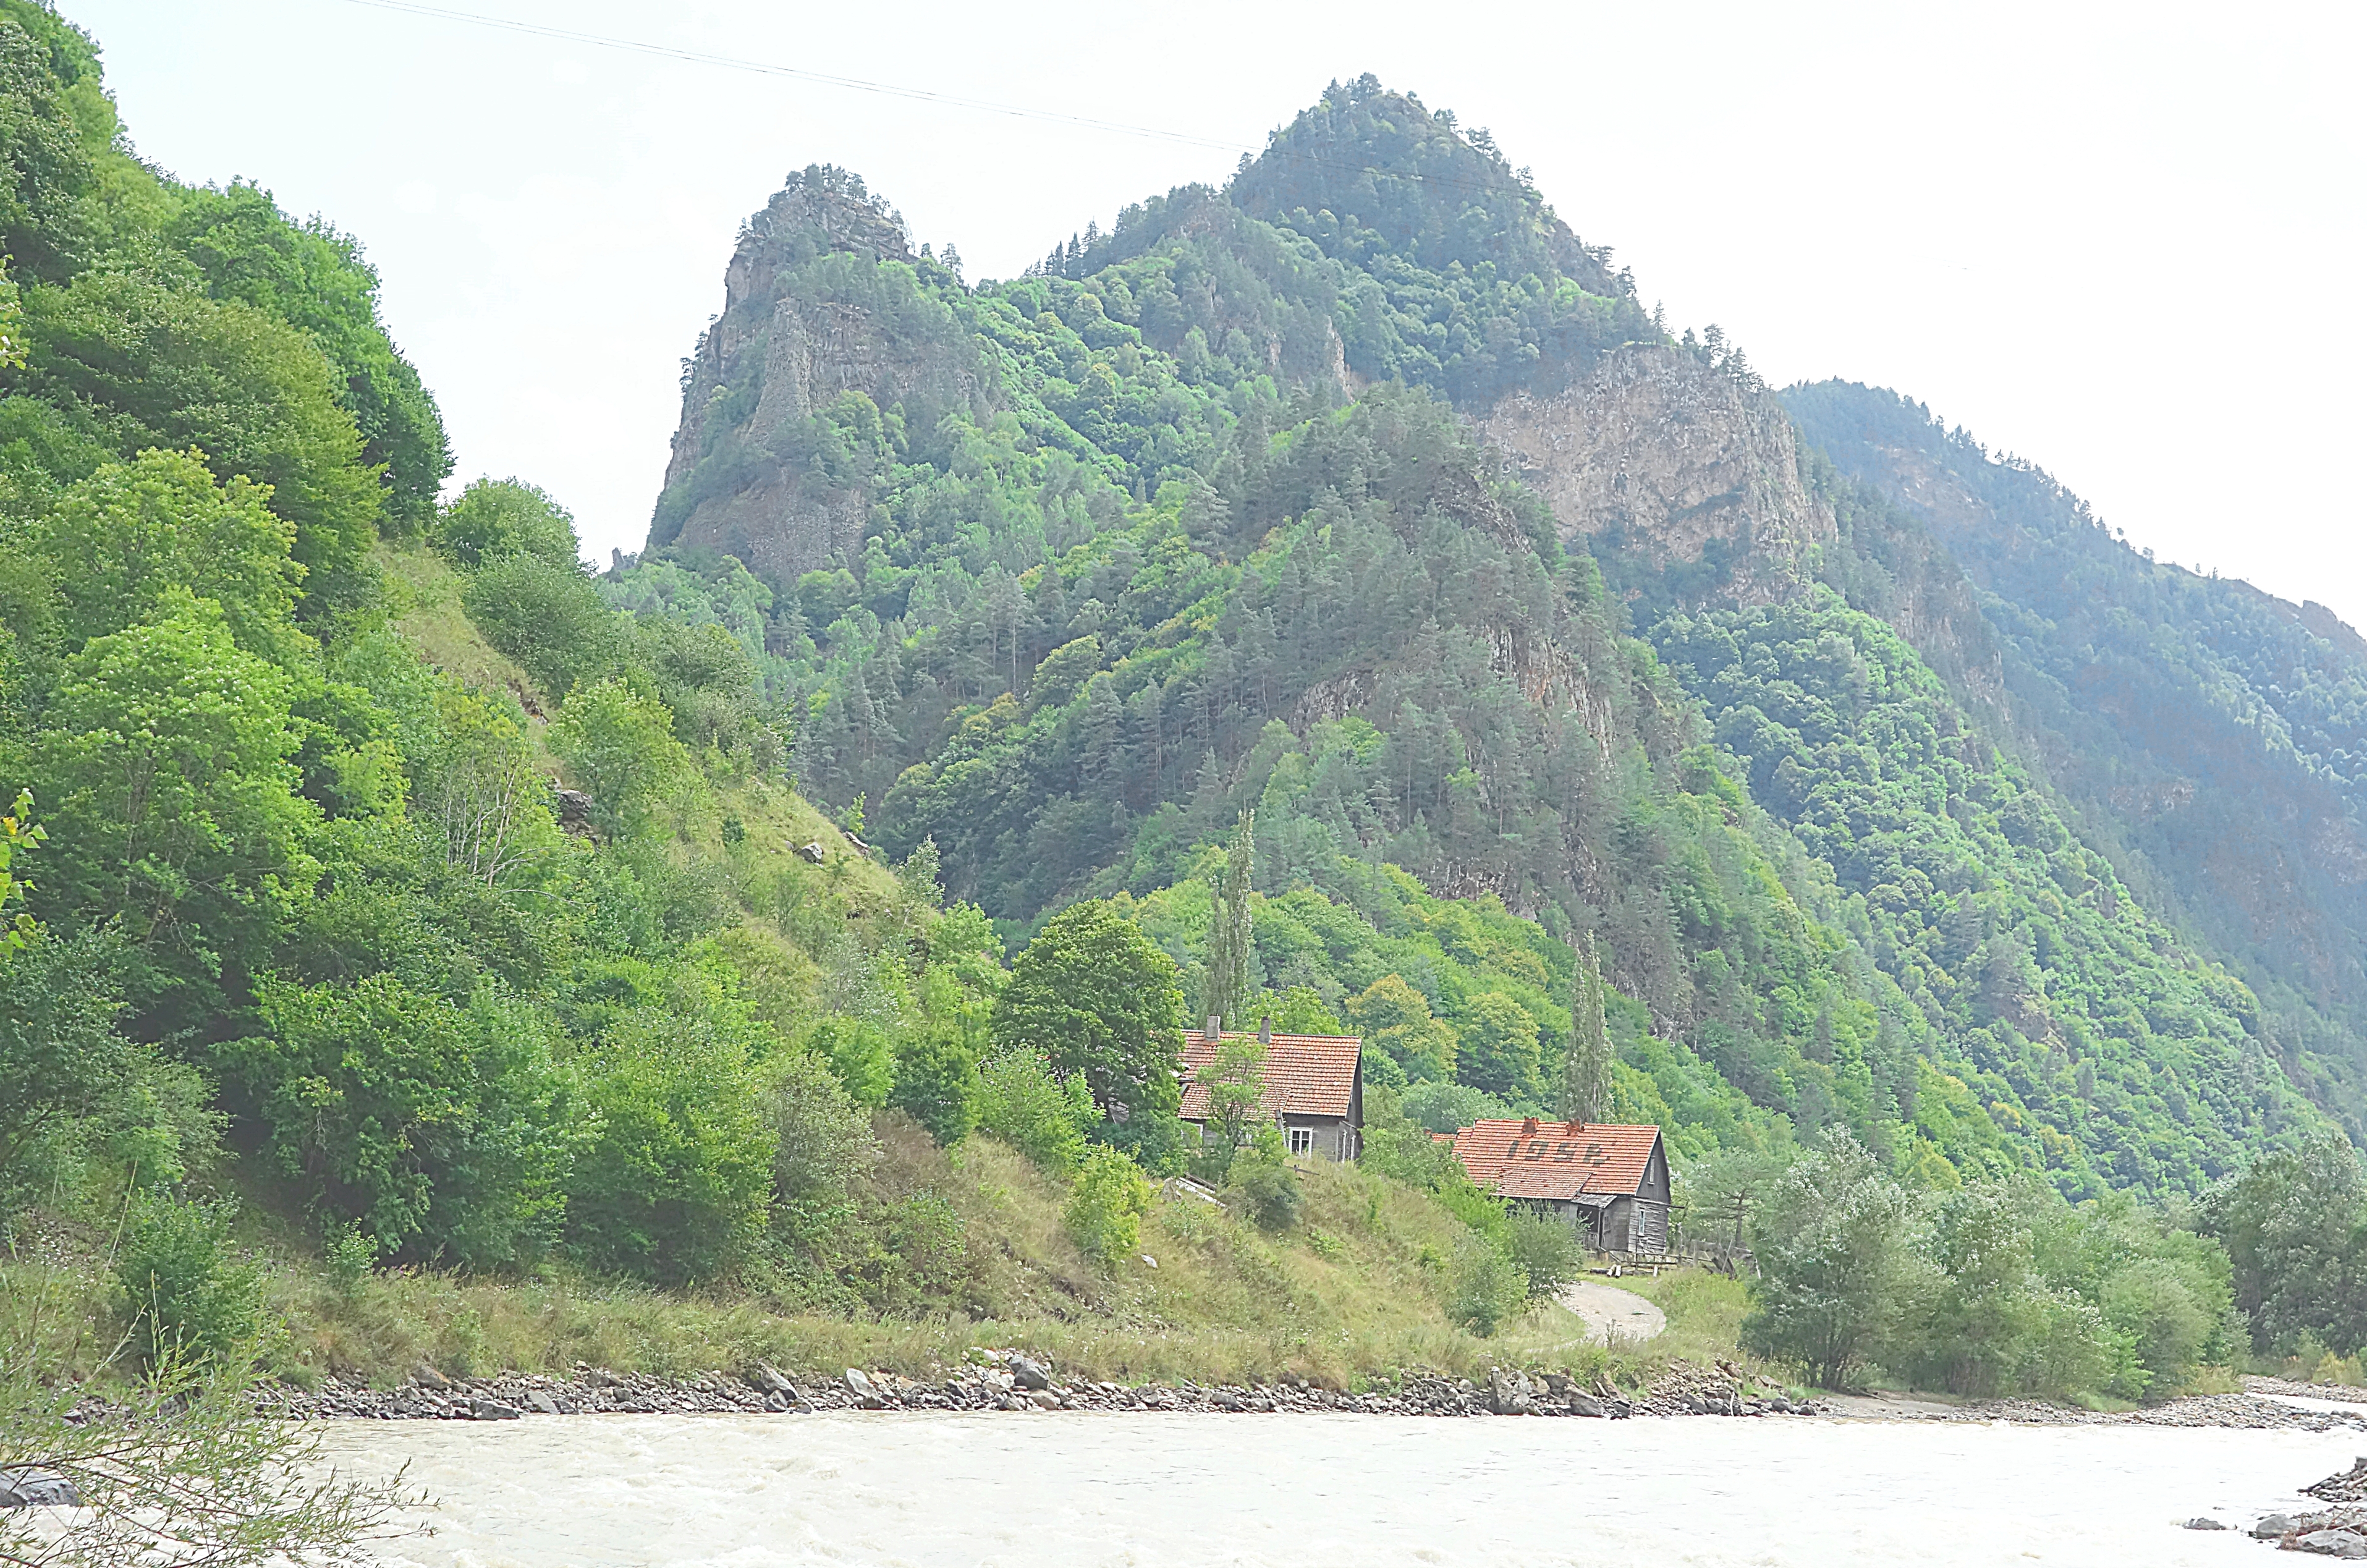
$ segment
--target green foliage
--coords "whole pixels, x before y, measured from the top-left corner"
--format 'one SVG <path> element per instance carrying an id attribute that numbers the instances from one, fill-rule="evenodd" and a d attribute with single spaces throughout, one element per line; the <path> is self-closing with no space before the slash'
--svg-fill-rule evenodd
<path id="1" fill-rule="evenodd" d="M 20 952 L 41 934 L 39 923 L 20 907 L 12 915 L 7 912 L 12 903 L 20 905 L 33 885 L 13 869 L 17 857 L 38 848 L 47 836 L 46 829 L 31 820 L 32 800 L 29 790 L 20 790 L 6 814 L 0 817 L 0 965 Z"/>
<path id="2" fill-rule="evenodd" d="M 673 733 L 671 711 L 657 699 L 635 690 L 628 683 L 611 678 L 572 693 L 553 722 L 549 735 L 549 747 L 593 800 L 597 819 L 606 831 L 629 838 L 647 832 L 661 807 L 695 783 L 696 766 Z"/>
<path id="3" fill-rule="evenodd" d="M 1529 1284 L 1517 1262 L 1489 1238 L 1475 1231 L 1460 1240 L 1449 1265 L 1446 1307 L 1449 1319 L 1480 1336 L 1489 1336 L 1521 1313 L 1530 1299 Z"/>
<path id="4" fill-rule="evenodd" d="M 1531 1301 L 1555 1299 L 1564 1288 L 1585 1274 L 1586 1256 L 1570 1223 L 1557 1217 L 1517 1208 L 1508 1217 L 1502 1237 L 1505 1251 L 1524 1279 L 1527 1297 Z"/>
<path id="5" fill-rule="evenodd" d="M 224 1066 L 252 1095 L 267 1134 L 266 1152 L 325 1220 L 354 1221 L 385 1255 L 481 1267 L 531 1257 L 542 1250 L 559 1226 L 572 1159 L 580 1142 L 566 1084 L 553 1058 L 554 1022 L 531 1006 L 486 989 L 462 1006 L 413 990 L 391 975 L 378 974 L 346 985 L 300 986 L 274 981 L 259 988 L 259 1012 L 268 1033 L 224 1049 Z"/>
<path id="6" fill-rule="evenodd" d="M 1913 1214 L 1910 1198 L 1844 1130 L 1832 1131 L 1777 1182 L 1761 1213 L 1756 1247 L 1761 1273 L 1741 1333 L 1747 1349 L 1802 1364 L 1816 1385 L 1839 1389 L 1883 1347 L 1897 1310 Z"/>
<path id="7" fill-rule="evenodd" d="M 1047 1172 L 1064 1177 L 1078 1168 L 1086 1154 L 1086 1131 L 1098 1119 L 1082 1074 L 1073 1074 L 1064 1080 L 1055 1075 L 1042 1058 L 1027 1051 L 1014 1051 L 989 1062 L 982 1070 L 977 1105 L 979 1129 L 1013 1146 Z"/>
<path id="8" fill-rule="evenodd" d="M 1249 1143 L 1252 1130 L 1267 1121 L 1263 1109 L 1267 1048 L 1256 1037 L 1221 1038 L 1210 1061 L 1197 1071 L 1196 1081 L 1207 1091 L 1202 1153 L 1199 1162 L 1210 1178 L 1221 1183 L 1227 1176 L 1239 1152 Z"/>
<path id="9" fill-rule="evenodd" d="M 438 510 L 430 536 L 436 548 L 462 567 L 473 568 L 507 555 L 523 554 L 572 572 L 578 566 L 578 541 L 572 515 L 542 489 L 514 478 L 499 481 L 482 478 L 470 483 L 452 504 Z"/>
<path id="10" fill-rule="evenodd" d="M 1516 1000 L 1500 992 L 1484 992 L 1466 1003 L 1467 1018 L 1457 1030 L 1458 1076 L 1466 1083 L 1489 1093 L 1533 1101 L 1541 1090 L 1537 1022 Z"/>
<path id="11" fill-rule="evenodd" d="M 230 1236 L 231 1212 L 226 1205 L 153 1194 L 137 1199 L 126 1223 L 114 1270 L 133 1350 L 142 1368 L 153 1370 L 186 1362 L 218 1367 L 238 1367 L 253 1353 L 263 1329 L 261 1280 L 258 1269 L 240 1257 Z"/>
<path id="12" fill-rule="evenodd" d="M 2201 1207 L 2201 1226 L 2223 1244 L 2232 1263 L 2235 1299 L 2248 1322 L 2255 1348 L 2287 1352 L 2307 1336 L 2342 1355 L 2367 1349 L 2367 1183 L 2354 1150 L 2341 1139 L 2321 1135 L 2300 1147 L 2266 1153 L 2209 1192 Z"/>
<path id="13" fill-rule="evenodd" d="M 1245 1156 L 1233 1163 L 1228 1175 L 1227 1190 L 1235 1196 L 1245 1212 L 1262 1228 L 1274 1233 L 1288 1230 L 1297 1224 L 1304 1199 L 1297 1174 L 1283 1159 L 1279 1131 L 1269 1126 L 1261 1126 Z"/>
<path id="14" fill-rule="evenodd" d="M 1113 1271 L 1124 1258 L 1138 1252 L 1141 1218 L 1149 1212 L 1153 1196 L 1150 1183 L 1130 1158 L 1114 1149 L 1096 1147 L 1087 1153 L 1072 1182 L 1071 1194 L 1063 1213 L 1064 1226 L 1082 1252 L 1105 1271 Z"/>
<path id="15" fill-rule="evenodd" d="M 625 631 L 581 568 L 574 562 L 556 562 L 533 553 L 518 552 L 497 556 L 470 574 L 463 590 L 463 603 L 471 620 L 495 648 L 517 662 L 542 689 L 563 699 L 579 687 L 612 676 L 625 658 Z"/>
<path id="16" fill-rule="evenodd" d="M 1587 1124 L 1605 1122 L 1610 1116 L 1613 1096 L 1613 1054 L 1605 1012 L 1604 988 L 1592 936 L 1588 933 L 1573 983 L 1572 1032 L 1561 1066 L 1556 1108 L 1562 1120 Z"/>
<path id="17" fill-rule="evenodd" d="M 593 1265 L 670 1283 L 717 1279 L 745 1262 L 762 1227 L 776 1157 L 761 1108 L 758 1076 L 742 1039 L 710 1021 L 654 1006 L 630 1013 L 607 1031 L 597 1056 L 583 1062 L 583 1094 L 597 1128 L 568 1177 L 566 1232 L 569 1244 Z"/>
<path id="18" fill-rule="evenodd" d="M 978 1062 L 968 1046 L 954 1031 L 943 1027 L 924 1027 L 909 1031 L 897 1043 L 893 1066 L 894 1083 L 885 1103 L 913 1117 L 944 1147 L 959 1144 L 976 1123 L 979 1078 Z"/>
<path id="19" fill-rule="evenodd" d="M 1254 814 L 1244 812 L 1229 847 L 1222 877 L 1212 892 L 1211 915 L 1205 963 L 1206 977 L 1199 1016 L 1225 1020 L 1221 1027 L 1248 1027 L 1250 1021 L 1242 1010 L 1251 997 L 1251 955 L 1252 933 L 1249 899 L 1253 866 Z"/>
<path id="20" fill-rule="evenodd" d="M 806 1037 L 805 1046 L 829 1063 L 835 1077 L 857 1104 L 875 1108 L 888 1103 L 890 1088 L 897 1083 L 898 1051 L 885 1029 L 864 1018 L 835 1015 L 819 1020 Z"/>
<path id="21" fill-rule="evenodd" d="M 1433 1017 L 1428 1000 L 1395 973 L 1380 978 L 1347 1004 L 1347 1011 L 1367 1044 L 1386 1054 L 1408 1078 L 1417 1081 L 1454 1081 L 1459 1037 L 1454 1026 Z"/>
<path id="22" fill-rule="evenodd" d="M 83 932 L 66 937 L 41 931 L 0 971 L 0 1228 L 33 1201 L 84 1186 L 90 1166 L 105 1166 L 145 1186 L 176 1184 L 210 1152 L 213 1119 L 204 1111 L 207 1085 L 148 1044 L 128 1039 L 115 1027 L 121 1009 L 119 946 L 99 933 Z"/>
<path id="23" fill-rule="evenodd" d="M 1097 1107 L 1126 1106 L 1129 1114 L 1172 1115 L 1180 1102 L 1181 1017 L 1183 1000 L 1172 962 L 1119 910 L 1104 901 L 1086 901 L 1056 915 L 1014 962 L 1010 982 L 997 1000 L 991 1028 L 997 1048 L 1007 1053 L 1039 1053 L 1056 1074 L 1082 1074 Z"/>

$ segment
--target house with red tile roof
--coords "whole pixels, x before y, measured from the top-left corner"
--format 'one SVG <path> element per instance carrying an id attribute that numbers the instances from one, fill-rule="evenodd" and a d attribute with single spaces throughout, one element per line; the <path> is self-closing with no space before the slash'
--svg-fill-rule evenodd
<path id="1" fill-rule="evenodd" d="M 1362 1108 L 1361 1038 L 1283 1034 L 1263 1027 L 1257 1032 L 1206 1029 L 1184 1033 L 1184 1091 L 1180 1118 L 1206 1132 L 1211 1110 L 1209 1089 L 1197 1079 L 1202 1069 L 1214 1062 L 1221 1040 L 1259 1038 L 1266 1047 L 1260 1108 L 1282 1131 L 1290 1154 L 1351 1162 L 1361 1153 Z"/>
<path id="2" fill-rule="evenodd" d="M 1481 1189 L 1565 1220 L 1597 1251 L 1659 1254 L 1667 1249 L 1670 1187 L 1668 1163 L 1659 1127 L 1551 1121 L 1529 1118 L 1483 1119 L 1451 1135 L 1455 1153 Z"/>

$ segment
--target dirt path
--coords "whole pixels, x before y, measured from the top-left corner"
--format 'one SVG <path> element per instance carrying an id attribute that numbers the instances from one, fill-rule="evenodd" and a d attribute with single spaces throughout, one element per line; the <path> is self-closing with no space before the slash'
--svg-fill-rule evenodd
<path id="1" fill-rule="evenodd" d="M 1648 1299 L 1630 1291 L 1591 1280 L 1581 1280 L 1566 1287 L 1557 1297 L 1559 1303 L 1587 1323 L 1589 1343 L 1608 1344 L 1613 1336 L 1636 1344 L 1659 1336 L 1668 1326 L 1662 1310 Z"/>

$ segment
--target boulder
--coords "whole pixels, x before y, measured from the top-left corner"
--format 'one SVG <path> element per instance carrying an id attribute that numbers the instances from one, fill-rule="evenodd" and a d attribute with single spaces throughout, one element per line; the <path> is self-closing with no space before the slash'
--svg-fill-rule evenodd
<path id="1" fill-rule="evenodd" d="M 753 1369 L 744 1374 L 745 1381 L 760 1393 L 793 1396 L 795 1392 L 793 1384 L 779 1369 L 768 1362 L 759 1361 Z"/>
<path id="2" fill-rule="evenodd" d="M 83 1501 L 71 1480 L 38 1470 L 23 1469 L 0 1472 L 0 1508 L 62 1506 L 81 1506 Z"/>
<path id="3" fill-rule="evenodd" d="M 1570 1414 L 1579 1416 L 1596 1418 L 1608 1418 L 1610 1411 L 1603 1402 L 1583 1392 L 1573 1389 L 1569 1394 L 1568 1406 Z"/>
<path id="4" fill-rule="evenodd" d="M 1048 1388 L 1039 1388 L 1032 1391 L 1027 1397 L 1037 1408 L 1049 1411 L 1059 1408 L 1061 1403 L 1059 1396 Z"/>
<path id="5" fill-rule="evenodd" d="M 453 1381 L 443 1374 L 426 1360 L 423 1359 L 413 1368 L 413 1380 L 421 1387 L 435 1390 L 450 1390 L 456 1386 Z"/>
<path id="6" fill-rule="evenodd" d="M 549 1394 L 536 1390 L 527 1395 L 527 1404 L 539 1414 L 555 1415 L 562 1413 L 560 1404 Z"/>
<path id="7" fill-rule="evenodd" d="M 1535 1386 L 1526 1375 L 1517 1370 L 1498 1368 L 1489 1369 L 1487 1406 L 1493 1414 L 1503 1415 L 1534 1415 L 1537 1413 Z"/>
<path id="8" fill-rule="evenodd" d="M 2290 1516 L 2282 1514 L 2272 1514 L 2262 1518 L 2255 1524 L 2250 1532 L 2256 1539 L 2270 1540 L 2280 1538 L 2294 1529 L 2294 1521 Z"/>
<path id="9" fill-rule="evenodd" d="M 2205 1517 L 2196 1517 L 2186 1521 L 2183 1528 L 2190 1530 L 2209 1531 L 2224 1531 L 2228 1528 L 2215 1519 Z"/>
<path id="10" fill-rule="evenodd" d="M 827 856 L 822 845 L 817 840 L 795 846 L 795 853 L 801 858 L 813 865 L 822 865 Z"/>
<path id="11" fill-rule="evenodd" d="M 515 1420 L 521 1418 L 521 1412 L 516 1408 L 487 1398 L 478 1397 L 469 1401 L 468 1413 L 471 1418 L 478 1420 Z"/>
<path id="12" fill-rule="evenodd" d="M 844 1369 L 843 1376 L 845 1386 L 854 1396 L 859 1408 L 867 1409 L 884 1408 L 885 1397 L 867 1374 L 861 1369 L 850 1367 Z"/>
<path id="13" fill-rule="evenodd" d="M 1049 1373 L 1044 1367 L 1025 1356 L 1014 1354 L 1011 1358 L 1010 1367 L 1013 1379 L 1019 1388 L 1028 1391 L 1040 1391 L 1049 1389 L 1051 1382 Z"/>
<path id="14" fill-rule="evenodd" d="M 2288 1549 L 2316 1553 L 2346 1560 L 2367 1560 L 2367 1535 L 2352 1529 L 2319 1529 L 2293 1538 L 2286 1543 Z"/>

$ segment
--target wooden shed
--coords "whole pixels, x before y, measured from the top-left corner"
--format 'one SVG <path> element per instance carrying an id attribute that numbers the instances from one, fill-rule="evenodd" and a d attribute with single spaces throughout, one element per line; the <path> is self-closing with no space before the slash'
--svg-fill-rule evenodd
<path id="1" fill-rule="evenodd" d="M 1183 1101 L 1179 1117 L 1205 1131 L 1210 1108 L 1209 1090 L 1196 1080 L 1199 1071 L 1214 1062 L 1220 1040 L 1263 1038 L 1266 1048 L 1261 1104 L 1263 1111 L 1283 1131 L 1289 1154 L 1344 1162 L 1354 1160 L 1362 1150 L 1361 1038 L 1203 1030 L 1184 1035 Z"/>
<path id="2" fill-rule="evenodd" d="M 1670 1175 L 1659 1126 L 1590 1124 L 1526 1119 L 1487 1119 L 1457 1131 L 1452 1140 L 1455 1153 L 1480 1188 L 1565 1220 L 1598 1252 L 1658 1255 L 1667 1250 Z"/>

